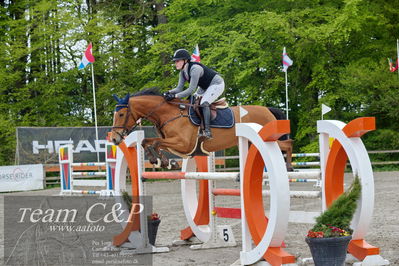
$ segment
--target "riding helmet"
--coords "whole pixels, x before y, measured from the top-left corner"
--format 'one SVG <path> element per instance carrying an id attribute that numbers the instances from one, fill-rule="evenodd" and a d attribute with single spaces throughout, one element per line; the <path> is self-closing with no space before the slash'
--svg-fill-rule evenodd
<path id="1" fill-rule="evenodd" d="M 183 49 L 180 49 L 176 50 L 173 56 L 173 61 L 182 60 L 190 60 L 191 58 L 191 56 L 187 50 Z"/>

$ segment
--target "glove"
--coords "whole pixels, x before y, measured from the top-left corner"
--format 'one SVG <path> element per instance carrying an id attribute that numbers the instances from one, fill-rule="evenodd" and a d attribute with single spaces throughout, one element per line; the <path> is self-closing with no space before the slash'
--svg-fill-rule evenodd
<path id="1" fill-rule="evenodd" d="M 174 99 L 175 99 L 175 94 L 169 92 L 165 92 L 167 93 L 164 93 L 164 97 L 166 101 L 170 101 Z"/>

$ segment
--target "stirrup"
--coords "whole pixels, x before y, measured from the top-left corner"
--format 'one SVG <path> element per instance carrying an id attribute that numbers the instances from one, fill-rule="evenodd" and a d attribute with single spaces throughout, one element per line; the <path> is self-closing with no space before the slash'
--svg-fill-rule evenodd
<path id="1" fill-rule="evenodd" d="M 212 137 L 213 139 L 212 134 L 210 130 L 205 130 L 202 132 L 202 136 L 203 136 L 208 139 L 212 139 Z"/>
<path id="2" fill-rule="evenodd" d="M 210 129 L 209 131 L 203 130 L 198 134 L 198 137 L 202 137 L 206 139 L 211 139 L 213 138 Z"/>

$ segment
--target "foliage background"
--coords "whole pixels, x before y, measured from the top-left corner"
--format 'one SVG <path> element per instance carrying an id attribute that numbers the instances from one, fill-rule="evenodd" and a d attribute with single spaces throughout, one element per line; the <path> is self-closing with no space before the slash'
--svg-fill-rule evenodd
<path id="1" fill-rule="evenodd" d="M 398 87 L 399 77 L 388 70 L 387 57 L 396 58 L 396 40 L 399 36 L 399 2 L 386 0 L 272 0 L 266 1 L 220 0 L 0 0 L 0 165 L 14 164 L 15 128 L 19 126 L 77 126 L 94 125 L 90 67 L 78 72 L 77 67 L 88 41 L 93 43 L 95 82 L 97 93 L 97 112 L 99 125 L 111 125 L 114 104 L 112 94 L 122 95 L 155 85 L 166 91 L 177 84 L 177 73 L 170 60 L 174 50 L 181 48 L 192 50 L 198 42 L 200 49 L 202 62 L 220 72 L 226 80 L 226 95 L 230 104 L 256 104 L 283 108 L 285 103 L 284 74 L 281 70 L 281 56 L 284 45 L 295 64 L 288 69 L 291 129 L 296 151 L 317 151 L 316 121 L 320 119 L 321 102 L 334 109 L 324 118 L 348 121 L 361 116 L 376 116 L 378 130 L 365 136 L 368 149 L 397 149 L 399 145 Z"/>

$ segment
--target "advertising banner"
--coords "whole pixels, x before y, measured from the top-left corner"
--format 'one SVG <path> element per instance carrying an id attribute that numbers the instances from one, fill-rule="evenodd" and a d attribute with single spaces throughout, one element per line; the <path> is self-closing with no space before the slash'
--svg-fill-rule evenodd
<path id="1" fill-rule="evenodd" d="M 47 164 L 54 164 L 58 163 L 58 155 L 59 147 L 66 144 L 73 144 L 74 154 L 74 160 L 78 162 L 97 162 L 97 151 L 99 152 L 100 160 L 103 163 L 105 156 L 106 135 L 111 131 L 111 127 L 98 127 L 99 142 L 96 141 L 95 127 L 17 127 L 17 145 L 16 149 L 17 164 L 34 164 L 38 163 Z M 154 137 L 157 136 L 153 127 L 143 127 L 146 137 Z"/>
<path id="2" fill-rule="evenodd" d="M 99 142 L 96 141 L 95 127 L 17 127 L 16 164 L 59 164 L 58 154 L 60 146 L 67 144 L 72 144 L 74 153 L 73 157 L 75 162 L 97 162 L 97 150 L 99 153 L 100 162 L 105 162 L 105 150 L 106 138 L 112 127 L 98 127 Z M 150 126 L 137 127 L 137 130 L 144 130 L 146 138 L 159 137 L 154 127 Z M 166 152 L 165 153 L 168 158 L 177 158 L 177 156 Z M 223 156 L 224 152 L 219 150 L 215 156 Z"/>
<path id="3" fill-rule="evenodd" d="M 0 166 L 0 192 L 22 191 L 26 191 L 39 189 L 43 189 L 44 179 L 43 164 L 36 164 L 34 165 L 27 165 L 5 166 Z"/>

